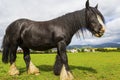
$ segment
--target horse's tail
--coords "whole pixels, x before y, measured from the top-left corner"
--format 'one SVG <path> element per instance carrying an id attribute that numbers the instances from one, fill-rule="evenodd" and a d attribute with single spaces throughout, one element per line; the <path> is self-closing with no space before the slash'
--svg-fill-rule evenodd
<path id="1" fill-rule="evenodd" d="M 21 20 L 17 20 L 12 23 L 7 27 L 5 35 L 3 39 L 2 46 L 3 51 L 2 58 L 2 62 L 6 63 L 15 61 L 16 57 L 16 51 L 18 47 L 19 43 L 21 29 L 23 24 L 22 23 L 24 19 L 19 19 Z"/>
<path id="2" fill-rule="evenodd" d="M 2 50 L 3 48 L 2 53 L 2 61 L 3 63 L 7 63 L 12 59 L 16 56 L 12 54 L 14 54 L 13 51 L 14 45 L 15 45 L 17 41 L 17 37 L 19 34 L 18 35 L 19 30 L 18 32 L 19 27 L 17 23 L 17 21 L 15 21 L 9 25 L 6 30 L 6 32 L 3 39 L 2 46 Z M 15 51 L 14 50 L 14 52 L 15 52 Z"/>
<path id="3" fill-rule="evenodd" d="M 7 35 L 5 35 L 3 39 L 2 47 L 3 51 L 2 58 L 2 62 L 7 63 L 8 63 L 10 55 L 9 52 L 10 41 Z"/>

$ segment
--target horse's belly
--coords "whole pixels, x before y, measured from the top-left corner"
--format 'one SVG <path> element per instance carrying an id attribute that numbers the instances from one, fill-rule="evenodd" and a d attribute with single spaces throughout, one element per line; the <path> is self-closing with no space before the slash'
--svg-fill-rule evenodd
<path id="1" fill-rule="evenodd" d="M 31 46 L 30 48 L 34 50 L 42 51 L 50 49 L 55 48 L 55 46 L 52 46 L 48 45 L 50 46 L 42 45 L 40 46 Z"/>
<path id="2" fill-rule="evenodd" d="M 53 33 L 47 32 L 47 36 L 46 33 L 41 33 L 33 32 L 35 33 L 31 32 L 31 33 L 26 31 L 23 35 L 22 37 L 23 45 L 25 45 L 27 48 L 35 50 L 40 50 L 41 51 L 51 49 L 51 48 L 55 48 L 57 43 L 54 39 L 53 35 L 51 34 Z"/>

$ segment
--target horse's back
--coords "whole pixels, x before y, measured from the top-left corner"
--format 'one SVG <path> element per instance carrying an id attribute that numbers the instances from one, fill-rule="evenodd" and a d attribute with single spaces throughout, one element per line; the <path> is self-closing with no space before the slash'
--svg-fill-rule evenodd
<path id="1" fill-rule="evenodd" d="M 44 50 L 49 49 L 55 47 L 56 47 L 57 43 L 58 42 L 64 37 L 63 34 L 64 36 L 62 28 L 54 24 L 49 21 L 41 22 L 34 21 L 27 19 L 19 19 L 10 24 L 6 31 L 6 33 L 11 39 L 11 41 L 17 42 L 20 47 L 24 46 L 28 48 L 39 50 Z"/>

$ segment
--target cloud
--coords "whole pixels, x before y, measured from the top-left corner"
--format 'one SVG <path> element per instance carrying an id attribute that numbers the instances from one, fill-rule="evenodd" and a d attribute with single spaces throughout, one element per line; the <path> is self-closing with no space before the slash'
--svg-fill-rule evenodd
<path id="1" fill-rule="evenodd" d="M 115 32 L 119 32 L 120 30 L 120 26 L 119 28 L 120 22 L 120 17 L 118 18 L 117 18 L 113 20 L 108 22 L 106 25 L 109 31 L 110 30 L 109 34 L 111 31 L 111 33 Z"/>
<path id="2" fill-rule="evenodd" d="M 120 13 L 119 15 L 120 11 L 120 4 L 119 6 L 120 1 L 118 0 L 102 0 L 104 1 L 99 0 L 100 6 L 100 10 L 103 11 L 104 16 L 109 20 L 110 20 L 120 17 Z"/>

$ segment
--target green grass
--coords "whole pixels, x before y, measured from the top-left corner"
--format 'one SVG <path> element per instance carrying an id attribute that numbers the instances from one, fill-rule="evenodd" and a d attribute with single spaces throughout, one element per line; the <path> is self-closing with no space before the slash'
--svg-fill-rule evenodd
<path id="1" fill-rule="evenodd" d="M 120 80 L 120 52 L 97 52 L 93 53 L 84 53 L 68 54 L 70 68 L 73 73 L 75 80 Z M 3 64 L 1 60 L 1 53 L 0 56 L 0 80 L 59 80 L 59 76 L 55 76 L 53 73 L 53 66 L 55 59 L 55 55 L 57 54 L 31 54 L 32 61 L 40 70 L 40 75 L 36 76 L 37 75 L 28 75 L 26 72 L 25 64 L 23 59 L 23 55 L 19 54 L 17 54 L 17 59 L 16 64 L 21 73 L 19 76 L 9 76 L 7 73 L 7 72 L 9 68 L 9 64 Z"/>

